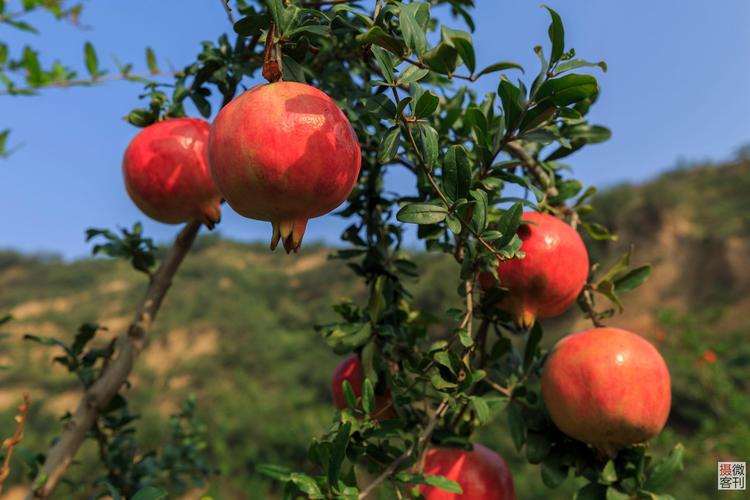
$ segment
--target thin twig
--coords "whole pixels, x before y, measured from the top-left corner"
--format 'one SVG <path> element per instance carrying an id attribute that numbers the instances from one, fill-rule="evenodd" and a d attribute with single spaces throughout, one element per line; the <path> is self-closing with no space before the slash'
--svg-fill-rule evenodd
<path id="1" fill-rule="evenodd" d="M 521 161 L 523 167 L 529 171 L 541 185 L 545 186 L 545 191 L 548 196 L 557 196 L 558 190 L 551 183 L 550 177 L 532 156 L 518 143 L 510 141 L 503 146 L 509 153 L 513 157 Z"/>
<path id="2" fill-rule="evenodd" d="M 221 3 L 223 7 L 232 26 L 234 26 L 235 22 L 234 16 L 233 15 L 232 10 L 229 4 L 229 0 L 219 0 Z"/>
<path id="3" fill-rule="evenodd" d="M 38 86 L 15 87 L 11 90 L 0 90 L 0 96 L 5 95 L 22 95 L 33 95 L 34 92 L 48 88 L 63 89 L 85 86 L 92 86 L 100 84 L 118 81 L 145 82 L 150 82 L 148 77 L 161 76 L 174 76 L 176 72 L 157 72 L 146 75 L 125 75 L 120 73 L 94 78 L 66 80 L 46 83 Z"/>
<path id="4" fill-rule="evenodd" d="M 318 0 L 316 1 L 303 2 L 299 5 L 306 8 L 319 8 L 326 5 L 336 5 L 340 4 L 353 3 L 360 0 Z"/>
<path id="5" fill-rule="evenodd" d="M 147 335 L 176 273 L 194 241 L 201 225 L 197 220 L 185 225 L 176 238 L 165 259 L 154 275 L 127 331 L 120 336 L 117 342 L 117 356 L 102 372 L 100 376 L 83 394 L 75 412 L 65 425 L 59 438 L 47 452 L 45 461 L 33 483 L 27 499 L 47 498 L 51 495 L 72 461 L 77 451 L 92 428 L 100 414 L 126 382 L 136 359 L 145 346 Z"/>
<path id="6" fill-rule="evenodd" d="M 579 299 L 579 303 L 583 309 L 587 317 L 591 320 L 592 324 L 596 327 L 602 327 L 606 325 L 600 320 L 598 315 L 594 307 L 591 292 L 591 287 L 587 284 Z"/>
<path id="7" fill-rule="evenodd" d="M 30 399 L 28 393 L 23 393 L 23 403 L 17 407 L 18 413 L 15 418 L 16 424 L 16 428 L 14 434 L 10 437 L 3 440 L 1 448 L 6 448 L 6 454 L 0 469 L 0 494 L 2 494 L 3 487 L 3 483 L 10 473 L 10 464 L 13 454 L 15 446 L 19 444 L 23 438 L 26 419 L 27 419 L 30 406 Z"/>
<path id="8" fill-rule="evenodd" d="M 366 498 L 375 488 L 397 471 L 397 469 L 417 451 L 422 452 L 426 443 L 430 438 L 437 424 L 449 407 L 447 400 L 443 400 L 416 441 L 395 460 L 372 482 L 360 493 L 358 498 L 361 500 Z"/>

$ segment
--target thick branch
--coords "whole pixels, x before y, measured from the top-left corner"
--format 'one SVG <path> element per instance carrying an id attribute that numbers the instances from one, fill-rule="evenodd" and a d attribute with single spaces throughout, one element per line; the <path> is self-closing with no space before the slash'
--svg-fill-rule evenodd
<path id="1" fill-rule="evenodd" d="M 557 189 L 553 186 L 551 184 L 549 176 L 533 157 L 519 144 L 511 141 L 506 144 L 505 147 L 511 155 L 521 161 L 522 165 L 544 186 L 545 186 L 546 194 L 550 196 L 556 196 L 558 193 Z"/>
<path id="2" fill-rule="evenodd" d="M 162 264 L 154 274 L 132 322 L 127 331 L 118 338 L 116 357 L 106 367 L 101 375 L 84 393 L 75 412 L 65 425 L 59 438 L 46 454 L 46 459 L 37 477 L 27 498 L 46 498 L 50 496 L 70 464 L 89 431 L 94 425 L 101 411 L 105 408 L 126 382 L 136 359 L 144 347 L 146 337 L 176 272 L 192 245 L 200 228 L 200 222 L 195 221 L 187 224 L 179 233 Z"/>

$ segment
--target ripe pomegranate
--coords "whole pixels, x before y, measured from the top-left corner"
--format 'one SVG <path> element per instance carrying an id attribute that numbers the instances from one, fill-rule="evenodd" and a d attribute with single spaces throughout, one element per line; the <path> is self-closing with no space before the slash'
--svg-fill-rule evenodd
<path id="1" fill-rule="evenodd" d="M 462 494 L 453 493 L 428 485 L 420 485 L 420 491 L 426 500 L 516 500 L 512 476 L 507 465 L 501 456 L 481 444 L 474 444 L 474 449 L 470 451 L 454 448 L 431 448 L 426 451 L 425 459 L 424 474 L 433 475 L 442 475 L 458 483 L 462 489 Z"/>
<path id="2" fill-rule="evenodd" d="M 212 125 L 209 143 L 209 155 L 212 174 L 219 189 L 231 207 L 245 217 L 269 221 L 273 224 L 272 249 L 282 240 L 286 252 L 298 251 L 308 219 L 326 214 L 341 204 L 351 193 L 360 170 L 361 154 L 356 135 L 348 120 L 332 99 L 323 92 L 311 86 L 292 81 L 259 85 L 242 94 L 223 108 Z"/>
<path id="3" fill-rule="evenodd" d="M 541 388 L 543 398 L 552 420 L 562 432 L 578 440 L 588 443 L 607 456 L 614 457 L 619 449 L 649 440 L 662 430 L 669 414 L 671 398 L 670 375 L 664 360 L 655 347 L 639 335 L 618 328 L 600 327 L 567 336 L 557 343 L 543 369 Z"/>
<path id="4" fill-rule="evenodd" d="M 343 380 L 347 380 L 350 384 L 355 396 L 361 397 L 362 393 L 363 378 L 361 361 L 358 355 L 353 354 L 342 361 L 335 370 L 332 377 L 332 395 L 335 406 L 341 410 L 348 407 L 342 387 Z M 383 395 L 376 394 L 375 399 L 376 412 L 373 416 L 376 419 L 386 419 L 395 417 L 395 412 L 390 404 L 391 400 L 390 390 L 386 389 Z"/>
<path id="5" fill-rule="evenodd" d="M 500 286 L 507 289 L 507 293 L 497 306 L 512 315 L 518 325 L 524 328 L 530 328 L 537 317 L 551 317 L 561 314 L 574 302 L 584 287 L 588 275 L 589 261 L 587 250 L 580 236 L 571 226 L 551 215 L 534 212 L 525 212 L 521 220 L 531 223 L 521 225 L 517 233 L 522 242 L 521 251 L 525 253 L 525 258 L 500 261 L 497 269 L 500 280 Z M 498 284 L 490 274 L 481 274 L 480 285 L 486 289 Z"/>
<path id="6" fill-rule="evenodd" d="M 125 152 L 122 167 L 127 191 L 136 206 L 148 216 L 163 223 L 173 224 L 199 219 L 210 228 L 219 221 L 221 196 L 212 180 L 208 166 L 207 147 L 210 125 L 203 120 L 192 118 L 175 118 L 153 124 L 140 131 L 130 143 Z"/>

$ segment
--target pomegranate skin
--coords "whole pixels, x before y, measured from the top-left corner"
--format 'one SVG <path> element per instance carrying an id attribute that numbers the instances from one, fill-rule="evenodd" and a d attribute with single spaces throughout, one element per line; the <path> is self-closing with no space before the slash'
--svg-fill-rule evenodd
<path id="1" fill-rule="evenodd" d="M 153 124 L 141 130 L 129 144 L 124 155 L 122 167 L 127 192 L 138 208 L 152 219 L 169 224 L 175 224 L 197 219 L 211 227 L 220 220 L 220 208 L 221 196 L 213 182 L 208 165 L 207 148 L 210 125 L 203 120 L 192 118 L 174 118 Z"/>
<path id="2" fill-rule="evenodd" d="M 345 115 L 327 94 L 309 85 L 293 82 L 277 82 L 257 86 L 240 95 L 221 110 L 212 125 L 209 143 L 209 156 L 212 175 L 220 191 L 231 207 L 245 217 L 272 222 L 273 227 L 272 250 L 282 239 L 286 252 L 299 249 L 308 219 L 326 214 L 346 200 L 355 185 L 360 170 L 361 152 L 356 135 Z"/>
<path id="3" fill-rule="evenodd" d="M 347 380 L 350 384 L 355 396 L 359 398 L 362 394 L 363 375 L 361 361 L 358 355 L 354 354 L 344 359 L 337 367 L 333 374 L 331 383 L 332 395 L 335 406 L 341 410 L 348 407 L 342 387 L 343 380 Z M 390 403 L 391 399 L 390 390 L 386 389 L 385 393 L 381 395 L 376 394 L 375 399 L 376 410 L 372 417 L 377 420 L 382 420 L 395 417 L 395 413 Z"/>
<path id="4" fill-rule="evenodd" d="M 541 385 L 543 399 L 553 421 L 561 431 L 573 438 L 588 443 L 609 457 L 614 457 L 619 449 L 649 440 L 662 430 L 669 415 L 671 399 L 670 377 L 667 365 L 655 347 L 639 335 L 618 328 L 600 327 L 567 336 L 557 343 L 543 369 Z"/>
<path id="5" fill-rule="evenodd" d="M 425 459 L 424 474 L 433 475 L 441 475 L 456 482 L 461 486 L 463 493 L 457 494 L 427 485 L 420 486 L 420 491 L 426 500 L 516 500 L 512 476 L 507 465 L 501 456 L 481 444 L 474 444 L 474 449 L 470 451 L 454 448 L 431 448 L 426 451 Z"/>
<path id="6" fill-rule="evenodd" d="M 518 325 L 524 328 L 530 328 L 537 317 L 553 317 L 562 313 L 577 299 L 587 280 L 589 268 L 589 257 L 585 246 L 579 234 L 570 225 L 551 215 L 534 212 L 525 212 L 521 219 L 532 224 L 523 224 L 518 231 L 518 235 L 522 242 L 521 251 L 525 253 L 525 258 L 500 261 L 497 269 L 501 287 L 509 289 L 507 293 L 497 306 L 510 314 Z M 495 286 L 496 282 L 490 274 L 482 274 L 479 283 L 485 288 Z"/>

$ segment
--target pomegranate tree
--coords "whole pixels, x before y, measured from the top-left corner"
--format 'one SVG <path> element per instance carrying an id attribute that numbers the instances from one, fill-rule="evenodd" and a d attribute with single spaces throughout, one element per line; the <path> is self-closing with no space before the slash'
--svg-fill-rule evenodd
<path id="1" fill-rule="evenodd" d="M 212 175 L 219 189 L 231 207 L 243 216 L 272 222 L 271 249 L 275 248 L 280 239 L 287 253 L 300 247 L 308 219 L 326 214 L 340 205 L 351 193 L 360 170 L 361 154 L 356 134 L 346 117 L 330 97 L 315 87 L 293 82 L 279 82 L 257 86 L 245 92 L 222 109 L 212 125 L 209 143 L 209 155 Z"/>
<path id="2" fill-rule="evenodd" d="M 580 294 L 587 280 L 589 268 L 589 259 L 585 245 L 576 230 L 563 221 L 549 214 L 534 212 L 525 212 L 521 218 L 525 223 L 518 228 L 518 235 L 522 243 L 523 258 L 499 260 L 497 271 L 500 281 L 500 286 L 507 291 L 499 304 L 501 309 L 511 314 L 518 325 L 527 328 L 531 327 L 537 317 L 547 318 L 556 316 L 567 310 Z M 490 274 L 484 274 L 481 279 L 485 287 L 491 286 L 495 280 Z"/>
<path id="3" fill-rule="evenodd" d="M 502 457 L 482 444 L 474 444 L 472 451 L 456 448 L 437 447 L 428 449 L 425 454 L 424 473 L 430 475 L 440 475 L 456 482 L 461 488 L 462 494 L 455 493 L 431 486 L 421 486 L 420 491 L 426 500 L 515 500 L 516 496 L 511 472 Z"/>
<path id="4" fill-rule="evenodd" d="M 653 345 L 639 335 L 618 328 L 600 327 L 569 335 L 557 343 L 545 365 L 542 377 L 542 395 L 552 420 L 567 435 L 590 444 L 607 456 L 614 457 L 619 450 L 627 446 L 647 441 L 659 433 L 666 423 L 670 408 L 671 396 L 670 376 L 666 363 Z"/>
<path id="5" fill-rule="evenodd" d="M 212 181 L 208 165 L 207 149 L 210 126 L 206 121 L 194 118 L 174 118 L 152 124 L 139 132 L 126 148 L 122 166 L 126 189 L 136 206 L 148 216 L 160 222 L 174 224 L 199 219 L 210 228 L 219 221 L 221 196 Z"/>

